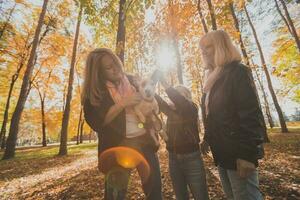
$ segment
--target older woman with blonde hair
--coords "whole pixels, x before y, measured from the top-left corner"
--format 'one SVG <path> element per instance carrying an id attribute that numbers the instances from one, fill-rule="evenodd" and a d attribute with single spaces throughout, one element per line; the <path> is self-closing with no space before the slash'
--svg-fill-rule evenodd
<path id="1" fill-rule="evenodd" d="M 262 145 L 266 131 L 265 124 L 253 79 L 250 68 L 241 63 L 241 56 L 239 52 L 232 42 L 228 34 L 222 30 L 216 30 L 208 33 L 201 38 L 200 44 L 203 61 L 206 69 L 206 76 L 204 84 L 204 94 L 202 98 L 202 109 L 204 109 L 205 117 L 204 123 L 205 127 L 205 131 L 204 140 L 201 145 L 203 153 L 207 153 L 210 146 L 215 163 L 218 167 L 223 189 L 228 199 L 237 200 L 258 200 L 263 199 L 259 189 L 258 170 L 257 171 L 258 159 L 263 158 L 263 149 Z"/>

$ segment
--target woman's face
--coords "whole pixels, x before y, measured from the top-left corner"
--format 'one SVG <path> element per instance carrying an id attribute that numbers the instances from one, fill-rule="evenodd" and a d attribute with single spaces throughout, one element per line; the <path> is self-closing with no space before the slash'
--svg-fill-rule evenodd
<path id="1" fill-rule="evenodd" d="M 201 45 L 201 52 L 204 63 L 207 68 L 213 68 L 215 64 L 214 63 L 214 56 L 215 50 L 214 52 L 214 47 L 210 42 L 206 41 L 204 41 Z"/>
<path id="2" fill-rule="evenodd" d="M 102 67 L 105 79 L 112 82 L 117 82 L 121 79 L 122 75 L 122 72 L 120 68 L 116 63 L 111 56 L 107 55 L 104 55 L 102 58 Z"/>

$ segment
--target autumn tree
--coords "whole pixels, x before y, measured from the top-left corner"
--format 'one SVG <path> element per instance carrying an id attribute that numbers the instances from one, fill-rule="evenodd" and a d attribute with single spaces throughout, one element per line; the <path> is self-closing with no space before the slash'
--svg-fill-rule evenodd
<path id="1" fill-rule="evenodd" d="M 27 97 L 29 82 L 32 74 L 34 61 L 36 55 L 36 51 L 42 26 L 44 19 L 48 2 L 48 0 L 44 0 L 42 10 L 39 19 L 37 27 L 35 33 L 31 51 L 27 65 L 22 84 L 20 93 L 16 107 L 12 117 L 11 124 L 9 132 L 9 136 L 8 136 L 6 149 L 4 154 L 3 159 L 8 159 L 14 157 L 15 153 L 15 149 L 18 131 L 19 125 L 19 123 L 24 106 Z"/>
<path id="2" fill-rule="evenodd" d="M 63 115 L 61 132 L 60 135 L 60 146 L 58 155 L 66 155 L 67 153 L 67 139 L 68 129 L 70 110 L 70 105 L 72 97 L 73 84 L 74 76 L 74 72 L 76 57 L 78 40 L 79 36 L 81 20 L 82 18 L 83 6 L 83 2 L 79 2 L 79 9 L 75 34 L 74 39 L 72 54 L 70 69 L 69 75 L 68 90 L 67 88 L 66 102 Z"/>
<path id="3" fill-rule="evenodd" d="M 210 23 L 211 21 L 211 26 L 212 30 L 217 30 L 218 26 L 217 28 L 217 21 L 216 19 L 214 6 L 212 1 L 210 0 L 206 0 L 208 7 L 209 12 L 211 20 Z"/>
<path id="4" fill-rule="evenodd" d="M 281 127 L 281 131 L 284 132 L 288 132 L 288 131 L 283 115 L 281 108 L 278 102 L 277 97 L 274 90 L 271 79 L 266 63 L 264 54 L 259 40 L 257 35 L 256 30 L 249 14 L 246 4 L 244 4 L 244 10 L 247 17 L 247 19 L 252 31 L 259 54 L 262 66 L 263 69 L 267 80 L 268 87 L 278 115 Z"/>
<path id="5" fill-rule="evenodd" d="M 299 54 L 300 52 L 300 40 L 296 29 L 295 24 L 292 19 L 288 10 L 286 2 L 283 0 L 274 0 L 275 2 L 276 8 L 281 17 L 284 22 L 290 33 L 294 39 L 298 49 Z M 279 5 L 278 1 L 280 1 L 282 5 L 285 15 L 282 12 Z"/>

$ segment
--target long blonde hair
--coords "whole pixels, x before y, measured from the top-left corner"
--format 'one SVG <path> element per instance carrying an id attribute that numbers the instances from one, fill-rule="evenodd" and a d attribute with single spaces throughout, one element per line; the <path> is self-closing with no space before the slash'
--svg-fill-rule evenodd
<path id="1" fill-rule="evenodd" d="M 207 113 L 206 112 L 207 115 L 209 111 L 208 104 L 210 91 L 226 65 L 236 61 L 240 62 L 242 59 L 241 55 L 238 50 L 234 45 L 227 32 L 226 32 L 222 30 L 217 30 L 209 32 L 202 37 L 200 41 L 200 47 L 204 47 L 204 43 L 208 43 L 212 45 L 214 49 L 214 56 L 213 60 L 214 68 L 207 71 L 204 83 L 204 91 L 207 95 L 206 96 L 205 104 Z"/>
<path id="2" fill-rule="evenodd" d="M 233 43 L 228 34 L 228 33 L 223 30 L 217 30 L 209 32 L 202 37 L 200 41 L 200 46 L 203 46 L 203 43 L 206 42 L 210 43 L 214 48 L 214 61 L 215 67 L 224 67 L 225 65 L 230 63 L 234 61 L 241 61 L 242 59 L 241 55 L 239 51 Z"/>
<path id="3" fill-rule="evenodd" d="M 92 105 L 99 106 L 105 89 L 105 77 L 103 76 L 102 61 L 103 56 L 108 55 L 113 59 L 116 65 L 120 68 L 122 73 L 123 73 L 123 65 L 119 58 L 114 54 L 112 50 L 105 48 L 97 48 L 90 52 L 87 57 L 85 69 L 84 74 L 84 80 L 82 89 L 81 100 L 83 106 L 85 102 L 87 100 L 89 100 Z"/>

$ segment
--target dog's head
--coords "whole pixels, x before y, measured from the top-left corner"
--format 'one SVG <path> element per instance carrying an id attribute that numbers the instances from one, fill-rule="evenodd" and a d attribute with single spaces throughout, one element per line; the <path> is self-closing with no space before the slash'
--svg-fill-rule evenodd
<path id="1" fill-rule="evenodd" d="M 147 78 L 149 79 L 142 79 L 139 84 L 139 91 L 143 98 L 144 99 L 150 101 L 152 101 L 154 97 L 155 93 L 155 90 L 156 82 L 151 79 Z"/>

